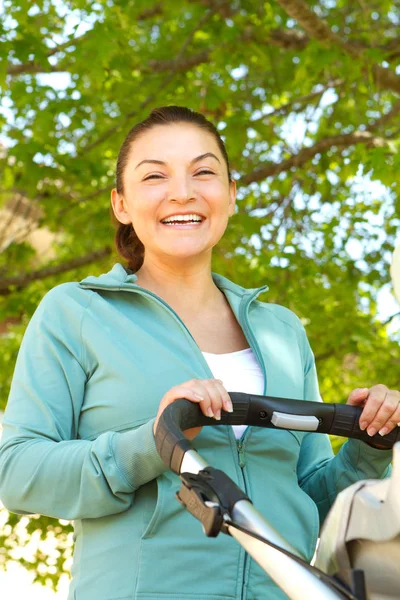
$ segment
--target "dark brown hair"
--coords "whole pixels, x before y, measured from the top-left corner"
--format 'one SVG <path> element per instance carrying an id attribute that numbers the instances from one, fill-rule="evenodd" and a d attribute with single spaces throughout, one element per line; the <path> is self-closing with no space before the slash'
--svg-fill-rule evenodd
<path id="1" fill-rule="evenodd" d="M 232 180 L 227 151 L 216 127 L 201 114 L 185 107 L 177 106 L 167 106 L 154 109 L 146 119 L 136 124 L 128 133 L 119 151 L 116 168 L 116 189 L 119 194 L 123 194 L 123 178 L 125 169 L 128 162 L 132 143 L 142 134 L 159 125 L 167 125 L 173 123 L 191 123 L 213 135 L 226 163 L 229 181 Z M 124 224 L 117 221 L 117 228 L 115 238 L 116 249 L 122 257 L 128 261 L 128 266 L 131 271 L 135 272 L 142 266 L 144 258 L 144 246 L 137 236 L 131 224 Z"/>

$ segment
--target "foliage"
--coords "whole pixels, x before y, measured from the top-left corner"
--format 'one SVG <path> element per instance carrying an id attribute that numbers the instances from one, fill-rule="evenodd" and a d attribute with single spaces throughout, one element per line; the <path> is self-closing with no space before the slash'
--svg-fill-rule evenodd
<path id="1" fill-rule="evenodd" d="M 40 216 L 32 224 L 61 235 L 54 244 L 52 258 L 43 260 L 27 241 L 21 244 L 9 234 L 18 211 L 0 229 L 0 321 L 11 321 L 2 340 L 0 379 L 1 405 L 5 405 L 15 359 L 24 328 L 41 297 L 57 283 L 103 272 L 117 259 L 110 251 L 112 236 L 108 206 L 118 148 L 129 128 L 158 105 L 179 104 L 201 111 L 217 125 L 225 139 L 239 191 L 238 210 L 214 256 L 214 270 L 248 286 L 270 285 L 262 299 L 288 306 L 303 319 L 317 360 L 322 394 L 326 401 L 344 401 L 351 389 L 382 381 L 392 388 L 398 386 L 399 334 L 388 335 L 387 326 L 377 319 L 377 294 L 389 280 L 389 257 L 400 222 L 399 172 L 400 164 L 400 70 L 399 13 L 397 0 L 358 2 L 346 0 L 281 0 L 263 3 L 258 0 L 127 1 L 117 0 L 4 0 L 5 17 L 0 23 L 0 82 L 3 107 L 0 111 L 0 132 L 6 147 L 0 154 L 0 206 L 6 207 L 17 194 L 27 198 Z M 62 545 L 69 530 L 43 517 L 30 521 L 45 534 L 52 529 Z M 47 560 L 40 552 L 31 566 L 42 578 L 39 566 Z M 7 535 L 2 553 L 7 557 L 14 538 Z M 18 518 L 9 514 L 8 524 L 15 529 Z M 52 266 L 51 277 L 42 270 Z"/>
<path id="2" fill-rule="evenodd" d="M 3 509 L 1 515 L 6 517 L 7 521 L 2 528 L 0 535 L 0 566 L 4 568 L 10 559 L 16 560 L 24 567 L 30 570 L 34 570 L 36 574 L 35 581 L 52 588 L 56 588 L 61 575 L 68 573 L 72 555 L 72 525 L 66 521 L 60 521 L 47 517 L 36 515 L 22 517 L 8 512 Z"/>

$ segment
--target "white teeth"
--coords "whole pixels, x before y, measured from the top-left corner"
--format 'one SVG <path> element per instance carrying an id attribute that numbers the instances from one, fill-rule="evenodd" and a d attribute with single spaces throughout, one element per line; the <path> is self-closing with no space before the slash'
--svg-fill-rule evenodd
<path id="1" fill-rule="evenodd" d="M 201 222 L 203 218 L 196 214 L 189 214 L 187 215 L 174 215 L 163 220 L 162 219 L 162 223 L 165 223 L 184 222 L 190 221 Z"/>

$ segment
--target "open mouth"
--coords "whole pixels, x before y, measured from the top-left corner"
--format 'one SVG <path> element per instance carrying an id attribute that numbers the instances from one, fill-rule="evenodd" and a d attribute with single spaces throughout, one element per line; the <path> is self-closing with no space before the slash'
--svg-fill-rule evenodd
<path id="1" fill-rule="evenodd" d="M 171 228 L 181 228 L 185 229 L 190 228 L 199 228 L 206 219 L 200 215 L 194 214 L 182 216 L 180 215 L 174 215 L 170 217 L 166 218 L 161 221 L 161 224 Z"/>

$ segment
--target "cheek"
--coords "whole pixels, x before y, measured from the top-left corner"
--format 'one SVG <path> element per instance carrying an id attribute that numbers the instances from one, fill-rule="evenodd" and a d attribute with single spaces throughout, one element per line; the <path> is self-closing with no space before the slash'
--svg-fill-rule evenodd
<path id="1" fill-rule="evenodd" d="M 208 201 L 212 208 L 216 213 L 224 213 L 228 211 L 228 208 L 230 199 L 229 192 L 224 185 L 220 182 L 215 182 L 213 185 L 209 185 L 207 189 L 203 188 L 202 192 L 204 196 Z"/>
<path id="2" fill-rule="evenodd" d="M 153 185 L 143 186 L 140 192 L 140 196 L 139 197 L 143 200 L 147 200 L 147 202 L 156 202 L 161 200 L 165 195 L 165 190 L 164 186 L 157 184 L 159 185 Z"/>
<path id="3" fill-rule="evenodd" d="M 142 222 L 141 226 L 145 225 L 146 221 L 150 219 L 150 216 L 154 221 L 154 216 L 158 208 L 160 200 L 160 194 L 154 189 L 149 188 L 144 190 L 143 189 L 135 191 L 135 200 L 130 203 L 130 213 L 133 219 Z"/>

